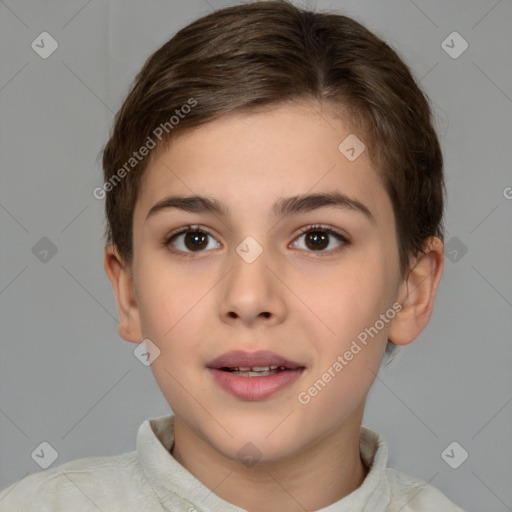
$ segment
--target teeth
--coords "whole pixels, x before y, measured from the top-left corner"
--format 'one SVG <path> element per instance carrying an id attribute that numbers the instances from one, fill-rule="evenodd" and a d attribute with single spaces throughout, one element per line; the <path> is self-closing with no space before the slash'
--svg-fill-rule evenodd
<path id="1" fill-rule="evenodd" d="M 245 377 L 260 377 L 269 376 L 279 372 L 277 370 L 261 371 L 255 371 L 257 372 L 249 371 L 239 371 L 235 370 L 231 372 L 234 375 Z"/>
<path id="2" fill-rule="evenodd" d="M 255 366 L 253 367 L 240 367 L 232 368 L 229 370 L 232 374 L 245 377 L 252 377 L 257 376 L 259 377 L 272 375 L 279 372 L 277 370 L 284 370 L 287 368 L 280 366 L 263 366 L 259 367 Z"/>
<path id="3" fill-rule="evenodd" d="M 255 366 L 253 367 L 238 367 L 232 368 L 232 370 L 241 371 L 245 371 L 262 372 L 279 369 L 285 369 L 285 367 L 279 366 L 263 366 L 259 367 Z"/>
<path id="4" fill-rule="evenodd" d="M 264 371 L 274 370 L 278 368 L 277 366 L 266 366 L 258 367 L 254 366 L 256 367 L 251 367 L 251 370 L 257 372 L 266 372 Z"/>

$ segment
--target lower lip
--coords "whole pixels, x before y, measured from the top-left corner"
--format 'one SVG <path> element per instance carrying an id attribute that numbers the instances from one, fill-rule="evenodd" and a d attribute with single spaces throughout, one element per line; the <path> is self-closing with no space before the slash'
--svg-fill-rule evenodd
<path id="1" fill-rule="evenodd" d="M 302 373 L 303 368 L 292 370 L 281 371 L 272 375 L 259 377 L 244 377 L 233 374 L 227 371 L 209 368 L 218 384 L 227 392 L 241 399 L 251 401 L 262 400 L 274 394 L 292 383 L 298 379 Z"/>

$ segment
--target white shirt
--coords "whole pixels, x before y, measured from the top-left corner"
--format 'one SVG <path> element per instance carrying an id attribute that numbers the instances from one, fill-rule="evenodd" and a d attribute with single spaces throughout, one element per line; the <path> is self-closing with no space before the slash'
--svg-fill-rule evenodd
<path id="1" fill-rule="evenodd" d="M 246 512 L 241 508 L 233 505 L 220 498 L 198 480 L 170 454 L 174 440 L 173 415 L 159 418 L 145 420 L 138 430 L 136 451 L 108 457 L 92 457 L 75 460 L 28 476 L 12 484 L 0 493 L 0 512 L 40 511 L 45 512 L 88 512 L 92 511 L 111 512 Z M 387 457 L 387 447 L 381 435 L 361 426 L 360 453 L 370 470 L 361 486 L 346 497 L 316 512 L 464 512 L 436 489 L 422 481 L 386 467 Z"/>

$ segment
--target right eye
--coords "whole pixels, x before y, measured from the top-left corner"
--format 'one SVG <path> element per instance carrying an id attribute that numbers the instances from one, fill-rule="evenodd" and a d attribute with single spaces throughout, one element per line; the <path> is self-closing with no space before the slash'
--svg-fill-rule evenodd
<path id="1" fill-rule="evenodd" d="M 164 244 L 169 247 L 172 252 L 185 256 L 195 252 L 204 252 L 207 248 L 211 249 L 216 247 L 215 244 L 209 247 L 208 238 L 209 237 L 213 238 L 209 232 L 199 226 L 188 226 L 172 234 L 167 238 Z M 217 242 L 217 247 L 220 246 Z"/>

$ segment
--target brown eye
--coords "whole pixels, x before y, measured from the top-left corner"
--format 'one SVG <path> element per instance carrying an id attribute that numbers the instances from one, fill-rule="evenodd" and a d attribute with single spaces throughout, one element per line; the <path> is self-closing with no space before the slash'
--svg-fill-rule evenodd
<path id="1" fill-rule="evenodd" d="M 308 231 L 305 236 L 305 242 L 308 247 L 313 250 L 323 250 L 328 246 L 329 242 L 329 235 L 324 232 L 320 231 Z"/>
<path id="2" fill-rule="evenodd" d="M 208 235 L 204 233 L 200 232 L 186 232 L 184 239 L 184 243 L 186 247 L 192 251 L 196 249 L 204 249 L 207 245 L 207 239 Z"/>
<path id="3" fill-rule="evenodd" d="M 220 244 L 211 244 L 209 239 L 214 240 L 212 236 L 206 231 L 199 228 L 193 228 L 190 226 L 186 228 L 168 238 L 165 243 L 166 246 L 172 246 L 171 250 L 177 253 L 188 254 L 196 252 L 203 252 L 208 248 L 214 248 L 220 246 Z"/>
<path id="4" fill-rule="evenodd" d="M 308 252 L 317 252 L 319 256 L 332 254 L 344 248 L 344 246 L 349 244 L 349 240 L 343 235 L 331 229 L 320 226 L 310 226 L 305 228 L 293 244 L 297 245 Z M 303 238 L 304 240 L 302 248 L 299 242 Z M 334 242 L 334 248 L 332 246 Z"/>

